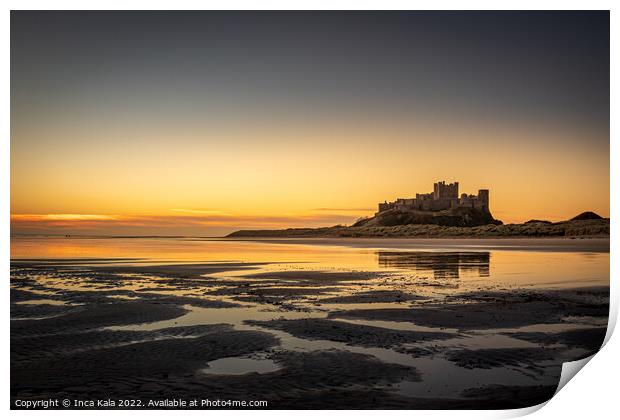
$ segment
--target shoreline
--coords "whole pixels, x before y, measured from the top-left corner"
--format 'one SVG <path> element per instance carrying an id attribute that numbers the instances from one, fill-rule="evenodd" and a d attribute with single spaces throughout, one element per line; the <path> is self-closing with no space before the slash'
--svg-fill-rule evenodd
<path id="1" fill-rule="evenodd" d="M 540 238 L 523 237 L 519 238 L 481 238 L 477 237 L 467 238 L 401 238 L 369 237 L 365 238 L 335 237 L 308 237 L 304 238 L 294 237 L 243 237 L 239 236 L 207 240 L 228 241 L 255 242 L 263 243 L 326 246 L 342 246 L 358 248 L 371 248 L 426 249 L 430 250 L 440 248 L 459 250 L 459 249 L 470 250 L 474 249 L 487 250 L 530 251 L 565 252 L 587 252 L 610 253 L 610 236 L 603 237 L 561 238 L 556 237 Z"/>

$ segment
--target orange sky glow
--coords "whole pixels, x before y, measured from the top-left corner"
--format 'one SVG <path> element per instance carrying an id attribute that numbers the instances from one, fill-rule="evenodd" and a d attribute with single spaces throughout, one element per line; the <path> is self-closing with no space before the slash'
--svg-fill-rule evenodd
<path id="1" fill-rule="evenodd" d="M 239 229 L 331 226 L 354 223 L 358 218 L 373 215 L 379 202 L 431 192 L 435 181 L 460 182 L 460 193 L 476 194 L 479 189 L 489 189 L 491 215 L 507 224 L 535 219 L 565 220 L 587 210 L 609 218 L 609 12 L 523 13 L 499 12 L 294 12 L 68 12 L 56 13 L 15 11 L 11 18 L 11 234 L 164 235 L 220 236 Z"/>
<path id="2" fill-rule="evenodd" d="M 179 131 L 175 136 L 152 127 L 135 127 L 128 134 L 133 142 L 113 142 L 121 133 L 112 130 L 89 134 L 73 127 L 34 130 L 26 135 L 51 138 L 54 145 L 47 153 L 34 155 L 15 142 L 12 151 L 11 224 L 14 233 L 154 234 L 219 235 L 241 228 L 275 228 L 350 224 L 360 217 L 372 215 L 378 202 L 432 191 L 433 181 L 460 181 L 461 192 L 476 193 L 479 188 L 490 188 L 491 210 L 494 216 L 508 223 L 537 219 L 563 220 L 588 209 L 609 216 L 609 181 L 608 148 L 594 149 L 585 139 L 608 133 L 570 131 L 546 126 L 485 125 L 466 124 L 442 125 L 429 121 L 415 123 L 410 120 L 364 126 L 361 122 L 344 126 L 327 122 L 318 128 L 305 126 L 251 127 L 247 131 L 199 128 L 192 132 Z M 93 136 L 87 147 L 80 148 L 65 139 Z"/>

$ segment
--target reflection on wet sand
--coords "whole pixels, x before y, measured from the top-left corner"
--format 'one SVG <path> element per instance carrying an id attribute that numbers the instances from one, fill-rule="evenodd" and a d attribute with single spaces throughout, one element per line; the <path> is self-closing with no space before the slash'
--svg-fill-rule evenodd
<path id="1" fill-rule="evenodd" d="M 413 251 L 409 252 L 403 251 L 377 251 L 378 266 L 411 269 L 420 272 L 432 271 L 435 280 L 454 279 L 459 279 L 463 272 L 470 276 L 475 275 L 479 277 L 488 277 L 490 274 L 490 252 L 443 252 Z"/>
<path id="2" fill-rule="evenodd" d="M 180 254 L 161 252 L 176 248 L 173 240 L 133 240 L 126 256 L 135 258 L 165 242 L 157 255 L 161 259 L 119 260 L 91 254 L 90 259 L 56 260 L 47 255 L 18 255 L 40 259 L 11 261 L 11 398 L 94 398 L 111 397 L 157 398 L 173 395 L 184 398 L 268 399 L 271 408 L 514 408 L 545 401 L 554 391 L 563 361 L 576 359 L 596 351 L 604 335 L 608 308 L 609 254 L 490 251 L 371 250 L 340 247 L 230 243 L 179 242 Z M 107 243 L 99 245 L 120 250 L 123 243 Z M 72 240 L 72 249 L 79 248 L 79 240 Z M 84 245 L 92 251 L 92 239 Z"/>

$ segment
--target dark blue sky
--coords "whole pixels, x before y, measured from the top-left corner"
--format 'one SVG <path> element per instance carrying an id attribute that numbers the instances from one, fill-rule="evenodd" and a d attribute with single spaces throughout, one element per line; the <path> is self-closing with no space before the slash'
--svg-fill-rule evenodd
<path id="1" fill-rule="evenodd" d="M 609 12 L 60 12 L 12 12 L 12 84 L 13 110 L 16 116 L 48 107 L 50 102 L 93 112 L 123 112 L 124 107 L 140 112 L 176 112 L 187 115 L 216 103 L 225 111 L 230 107 L 249 114 L 266 109 L 285 112 L 318 113 L 353 108 L 381 112 L 400 110 L 447 115 L 480 115 L 511 119 L 534 119 L 561 123 L 607 125 L 609 117 Z"/>

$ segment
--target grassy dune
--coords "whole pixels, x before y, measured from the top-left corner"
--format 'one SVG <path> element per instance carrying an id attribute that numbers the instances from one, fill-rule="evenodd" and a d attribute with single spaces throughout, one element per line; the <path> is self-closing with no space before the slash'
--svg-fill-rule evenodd
<path id="1" fill-rule="evenodd" d="M 609 236 L 610 228 L 610 219 L 599 219 L 597 220 L 572 220 L 553 223 L 545 222 L 530 222 L 521 224 L 487 225 L 472 227 L 455 227 L 424 224 L 413 224 L 394 226 L 361 226 L 357 227 L 337 226 L 321 228 L 296 228 L 277 230 L 242 230 L 231 233 L 227 237 L 405 237 L 446 238 L 473 237 L 482 238 L 505 237 L 586 237 Z"/>

